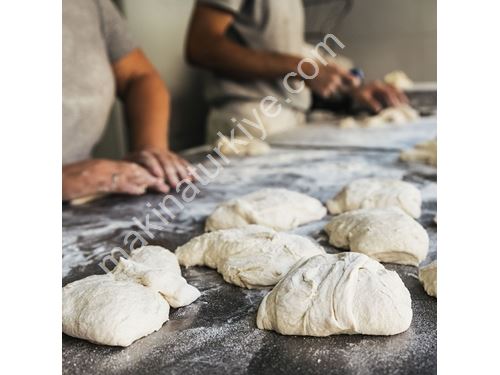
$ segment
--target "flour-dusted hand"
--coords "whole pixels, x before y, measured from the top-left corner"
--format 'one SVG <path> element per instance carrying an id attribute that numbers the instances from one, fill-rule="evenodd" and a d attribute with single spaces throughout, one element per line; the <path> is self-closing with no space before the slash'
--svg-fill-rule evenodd
<path id="1" fill-rule="evenodd" d="M 164 183 L 161 179 L 150 174 L 146 169 L 135 163 L 124 161 L 117 161 L 102 159 L 93 159 L 74 163 L 63 166 L 62 180 L 63 200 L 70 200 L 99 193 L 120 193 L 136 195 L 143 194 L 147 188 L 153 188 L 159 190 Z"/>
<path id="2" fill-rule="evenodd" d="M 182 179 L 192 179 L 188 169 L 190 165 L 189 163 L 178 155 L 165 149 L 157 148 L 146 148 L 139 151 L 136 151 L 127 156 L 127 160 L 135 162 L 141 165 L 149 171 L 153 176 L 160 178 L 168 183 L 168 185 L 165 184 L 160 191 L 165 192 L 169 191 L 169 186 L 174 188 Z"/>
<path id="3" fill-rule="evenodd" d="M 409 103 L 408 99 L 402 91 L 391 85 L 378 81 L 374 81 L 353 90 L 352 94 L 354 99 L 360 104 L 367 107 L 374 112 L 378 112 L 386 107 L 392 107 L 404 105 Z"/>

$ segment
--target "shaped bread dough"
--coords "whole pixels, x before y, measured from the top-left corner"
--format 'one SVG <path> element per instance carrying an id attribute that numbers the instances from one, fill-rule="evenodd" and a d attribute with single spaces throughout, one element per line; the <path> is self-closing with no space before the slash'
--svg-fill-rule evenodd
<path id="1" fill-rule="evenodd" d="M 290 269 L 296 262 L 302 258 L 324 253 L 323 248 L 307 238 L 298 235 L 276 232 L 269 228 L 253 225 L 242 228 L 220 230 L 198 236 L 176 250 L 176 254 L 180 264 L 187 267 L 194 266 L 206 266 L 216 269 L 223 277 L 226 282 L 250 289 L 260 287 L 274 286 Z"/>
<path id="2" fill-rule="evenodd" d="M 62 291 L 62 320 L 63 332 L 71 336 L 87 340 L 93 343 L 116 346 L 127 346 L 136 340 L 158 330 L 168 320 L 170 306 L 177 307 L 189 304 L 200 296 L 199 291 L 190 285 L 182 278 L 176 256 L 169 251 L 158 246 L 147 246 L 133 251 L 129 259 L 121 258 L 115 270 L 108 274 L 91 276 L 66 285 Z"/>
<path id="3" fill-rule="evenodd" d="M 345 213 L 335 217 L 326 225 L 325 230 L 329 236 L 329 242 L 336 247 L 362 253 L 382 262 L 412 265 L 417 266 L 427 255 L 429 244 L 429 239 L 426 230 L 417 222 L 398 208 L 392 207 L 381 209 L 361 209 Z"/>
<path id="4" fill-rule="evenodd" d="M 95 275 L 71 283 L 63 288 L 63 299 L 62 322 L 63 332 L 71 336 L 87 340 L 93 343 L 116 346 L 127 346 L 138 339 L 160 329 L 164 322 L 168 321 L 169 311 L 169 304 L 160 294 L 138 283 L 128 280 L 116 281 L 112 275 Z"/>
<path id="5" fill-rule="evenodd" d="M 431 263 L 427 265 L 420 268 L 419 271 L 419 279 L 423 285 L 424 288 L 427 294 L 434 297 L 437 297 L 437 262 L 436 260 Z"/>
<path id="6" fill-rule="evenodd" d="M 409 292 L 396 272 L 387 270 L 378 262 L 362 254 L 353 253 L 319 255 L 298 262 L 262 301 L 257 314 L 257 327 L 261 329 L 273 330 L 285 335 L 327 336 L 337 334 L 393 335 L 407 330 L 412 320 L 411 298 Z"/>
<path id="7" fill-rule="evenodd" d="M 254 224 L 266 226 L 279 231 L 283 231 L 292 229 L 302 224 L 321 219 L 326 215 L 326 209 L 319 200 L 297 192 L 279 188 L 267 188 L 249 194 L 242 197 L 225 202 L 219 205 L 206 221 L 205 231 L 211 231 L 221 229 L 240 228 L 250 224 Z"/>
<path id="8" fill-rule="evenodd" d="M 411 89 L 414 85 L 414 83 L 403 71 L 399 70 L 395 70 L 385 75 L 384 80 L 385 83 L 390 84 L 401 90 Z"/>
<path id="9" fill-rule="evenodd" d="M 226 139 L 218 141 L 216 145 L 223 154 L 227 156 L 252 156 L 263 155 L 269 153 L 271 149 L 268 143 L 256 138 L 250 139 L 247 137 L 235 137 L 233 143 L 227 136 Z"/>
<path id="10" fill-rule="evenodd" d="M 187 305 L 193 302 L 200 296 L 200 292 L 194 287 L 188 284 L 186 280 L 182 277 L 180 267 L 177 258 L 175 254 L 159 246 L 145 246 L 132 251 L 130 259 L 121 258 L 118 265 L 113 271 L 115 279 L 131 279 L 141 284 L 149 287 L 155 291 L 161 293 L 170 305 L 175 308 Z"/>
<path id="11" fill-rule="evenodd" d="M 401 152 L 400 156 L 400 160 L 408 162 L 419 162 L 433 166 L 437 166 L 437 138 L 432 140 L 418 144 L 414 148 L 407 150 Z"/>
<path id="12" fill-rule="evenodd" d="M 345 117 L 339 121 L 338 125 L 342 128 L 358 128 L 362 127 L 369 128 L 381 128 L 386 127 L 391 124 L 396 125 L 401 125 L 410 123 L 415 121 L 420 117 L 419 113 L 415 109 L 408 105 L 403 105 L 396 107 L 389 107 L 382 110 L 377 114 L 372 116 L 365 116 L 353 117 L 351 116 Z"/>
<path id="13" fill-rule="evenodd" d="M 417 188 L 410 184 L 401 180 L 377 178 L 366 178 L 353 181 L 346 186 L 332 199 L 327 202 L 328 211 L 332 214 L 337 214 L 348 211 L 364 208 L 373 208 L 398 207 L 402 209 L 412 217 L 417 218 L 421 216 L 421 193 Z"/>

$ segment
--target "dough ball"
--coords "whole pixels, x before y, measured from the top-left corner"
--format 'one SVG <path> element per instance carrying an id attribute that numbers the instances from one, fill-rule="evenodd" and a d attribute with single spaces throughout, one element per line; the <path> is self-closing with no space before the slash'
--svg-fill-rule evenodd
<path id="1" fill-rule="evenodd" d="M 340 128 L 355 128 L 359 127 L 359 125 L 355 118 L 351 116 L 347 116 L 349 117 L 342 118 L 339 122 L 339 124 L 338 124 Z"/>
<path id="2" fill-rule="evenodd" d="M 166 299 L 170 306 L 176 308 L 190 304 L 200 296 L 200 292 L 194 287 L 188 284 L 186 280 L 182 277 L 180 267 L 176 256 L 171 252 L 159 246 L 146 246 L 132 251 L 130 259 L 121 258 L 118 265 L 113 271 L 115 279 L 131 279 L 150 288 L 159 293 Z"/>
<path id="3" fill-rule="evenodd" d="M 403 151 L 400 155 L 400 160 L 408 162 L 418 162 L 434 166 L 437 166 L 437 138 L 429 141 L 418 144 L 413 148 L 408 150 Z"/>
<path id="4" fill-rule="evenodd" d="M 372 208 L 399 207 L 412 217 L 417 218 L 421 216 L 421 195 L 419 190 L 409 183 L 399 180 L 394 179 L 372 178 L 366 178 L 353 181 L 346 186 L 332 199 L 327 202 L 328 211 L 332 214 L 337 214 L 348 211 L 364 208 Z"/>
<path id="5" fill-rule="evenodd" d="M 169 304 L 160 294 L 149 288 L 135 282 L 126 280 L 118 281 L 111 275 L 94 275 L 72 283 L 64 287 L 62 293 L 63 306 L 62 313 L 62 320 L 63 332 L 71 336 L 87 340 L 94 343 L 108 345 L 126 347 L 136 340 L 158 330 L 168 320 L 169 312 Z"/>
<path id="6" fill-rule="evenodd" d="M 222 274 L 226 282 L 250 289 L 260 287 L 274 286 L 290 269 L 296 262 L 302 258 L 324 253 L 323 248 L 307 238 L 298 235 L 276 232 L 269 228 L 254 225 L 250 225 L 243 228 L 220 230 L 198 236 L 176 250 L 176 254 L 180 264 L 187 267 L 192 266 L 207 266 L 215 269 Z"/>
<path id="7" fill-rule="evenodd" d="M 128 259 L 121 258 L 112 273 L 104 275 L 95 275 L 76 281 L 65 286 L 62 292 L 62 310 L 63 332 L 71 336 L 80 338 L 99 344 L 118 346 L 128 346 L 134 341 L 157 330 L 167 321 L 170 307 L 180 307 L 191 303 L 200 296 L 200 292 L 192 286 L 182 277 L 176 256 L 168 250 L 158 246 L 145 246 L 132 252 Z"/>
<path id="8" fill-rule="evenodd" d="M 385 83 L 390 84 L 401 90 L 411 89 L 414 85 L 413 81 L 402 71 L 400 70 L 395 70 L 385 75 L 384 79 Z"/>
<path id="9" fill-rule="evenodd" d="M 420 224 L 398 208 L 392 207 L 381 209 L 361 209 L 345 213 L 335 217 L 326 225 L 325 230 L 329 236 L 329 242 L 336 247 L 362 253 L 382 262 L 412 265 L 417 266 L 427 255 L 429 244 L 429 240 L 427 232 Z"/>
<path id="10" fill-rule="evenodd" d="M 353 253 L 319 255 L 299 261 L 262 301 L 257 314 L 257 326 L 261 329 L 273 330 L 285 335 L 327 336 L 337 334 L 393 335 L 407 330 L 412 320 L 411 298 L 409 292 L 396 272 L 387 270 L 378 262 L 362 254 Z"/>
<path id="11" fill-rule="evenodd" d="M 271 149 L 268 143 L 256 138 L 250 139 L 247 137 L 235 137 L 232 143 L 229 138 L 227 138 L 218 142 L 217 146 L 221 152 L 223 154 L 227 156 L 252 156 L 263 155 L 269 153 Z"/>
<path id="12" fill-rule="evenodd" d="M 249 194 L 242 197 L 225 202 L 219 205 L 206 221 L 205 230 L 210 231 L 221 229 L 240 228 L 250 224 L 256 224 L 266 226 L 279 231 L 284 231 L 292 229 L 300 225 L 313 221 L 319 220 L 326 215 L 326 209 L 319 200 L 313 198 L 301 193 L 280 188 L 266 188 Z"/>
<path id="13" fill-rule="evenodd" d="M 419 278 L 427 294 L 434 297 L 437 297 L 437 261 L 433 261 L 433 262 L 427 265 L 420 268 L 419 271 Z"/>

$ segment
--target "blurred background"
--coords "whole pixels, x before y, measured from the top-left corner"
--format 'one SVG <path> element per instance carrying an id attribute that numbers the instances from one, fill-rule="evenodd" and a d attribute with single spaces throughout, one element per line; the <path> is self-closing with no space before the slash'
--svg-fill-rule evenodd
<path id="1" fill-rule="evenodd" d="M 403 70 L 414 82 L 435 82 L 437 61 L 436 46 L 436 0 L 304 0 L 306 11 L 306 38 L 309 43 L 315 44 L 321 40 L 326 33 L 334 33 L 346 46 L 342 53 L 354 62 L 355 66 L 362 68 L 368 79 L 382 78 L 387 73 L 394 70 Z M 170 128 L 171 148 L 176 151 L 203 144 L 204 138 L 204 122 L 207 109 L 203 99 L 203 81 L 201 72 L 188 66 L 184 60 L 184 41 L 194 0 L 123 0 L 115 1 L 127 20 L 131 33 L 160 73 L 171 94 L 172 108 Z M 119 103 L 117 103 L 111 116 L 105 135 L 93 152 L 96 157 L 121 158 L 127 150 L 127 138 Z"/>

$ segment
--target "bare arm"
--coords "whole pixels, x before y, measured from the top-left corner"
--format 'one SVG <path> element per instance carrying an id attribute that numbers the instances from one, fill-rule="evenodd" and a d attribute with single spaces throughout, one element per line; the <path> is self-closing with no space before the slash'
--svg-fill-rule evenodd
<path id="1" fill-rule="evenodd" d="M 182 179 L 189 177 L 187 168 L 189 164 L 177 155 L 168 150 L 168 127 L 170 111 L 170 102 L 167 90 L 160 76 L 153 66 L 140 50 L 136 49 L 112 65 L 116 81 L 118 96 L 124 101 L 127 121 L 131 133 L 132 153 L 128 156 L 129 160 L 139 163 L 155 176 L 166 180 L 172 188 Z M 158 190 L 165 192 L 169 190 L 166 185 Z"/>
<path id="2" fill-rule="evenodd" d="M 231 13 L 211 7 L 207 5 L 198 4 L 195 8 L 189 29 L 186 48 L 186 58 L 191 64 L 205 68 L 230 78 L 242 80 L 262 80 L 282 78 L 291 72 L 298 73 L 298 66 L 303 57 L 254 49 L 239 45 L 226 36 L 226 32 L 234 21 L 234 17 Z M 318 64 L 318 73 L 315 78 L 304 81 L 313 91 L 322 96 L 327 97 L 344 85 L 351 87 L 357 85 L 357 81 L 346 71 L 334 64 L 326 65 Z M 302 68 L 308 76 L 314 75 L 314 67 L 309 64 L 303 64 Z"/>
<path id="3" fill-rule="evenodd" d="M 281 77 L 290 72 L 295 71 L 301 57 L 252 49 L 239 45 L 226 36 L 226 31 L 234 21 L 234 17 L 231 13 L 201 4 L 195 7 L 188 32 L 186 48 L 186 58 L 191 64 L 205 68 L 235 79 L 273 79 Z"/>

